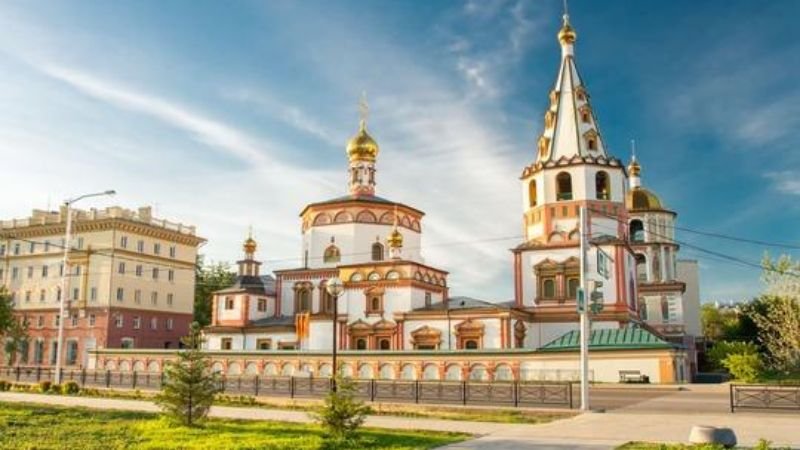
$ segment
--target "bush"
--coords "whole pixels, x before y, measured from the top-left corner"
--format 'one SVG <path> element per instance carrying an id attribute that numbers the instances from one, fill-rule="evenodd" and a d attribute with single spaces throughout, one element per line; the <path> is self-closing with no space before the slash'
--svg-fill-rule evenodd
<path id="1" fill-rule="evenodd" d="M 43 381 L 38 384 L 38 388 L 39 392 L 44 393 L 46 393 L 50 391 L 52 384 L 50 381 Z"/>
<path id="2" fill-rule="evenodd" d="M 335 381 L 337 389 L 335 391 L 331 390 L 325 398 L 324 405 L 314 416 L 315 420 L 326 429 L 326 447 L 335 447 L 358 448 L 353 441 L 356 431 L 363 423 L 371 409 L 355 398 L 355 385 L 351 380 L 340 377 L 336 377 Z"/>
<path id="3" fill-rule="evenodd" d="M 725 369 L 724 360 L 731 354 L 758 354 L 758 347 L 754 344 L 749 342 L 731 341 L 721 341 L 714 344 L 707 354 L 707 359 L 715 369 Z"/>
<path id="4" fill-rule="evenodd" d="M 7 391 L 11 389 L 12 384 L 3 380 L 0 380 L 0 392 L 5 391 Z"/>
<path id="5" fill-rule="evenodd" d="M 48 392 L 55 394 L 61 394 L 62 392 L 62 386 L 59 384 L 52 384 L 50 387 L 50 391 Z"/>
<path id="6" fill-rule="evenodd" d="M 80 393 L 80 387 L 76 381 L 70 381 L 61 386 L 61 394 L 66 395 L 74 395 Z"/>
<path id="7" fill-rule="evenodd" d="M 746 353 L 744 354 L 732 354 L 728 356 L 723 360 L 723 364 L 736 380 L 748 383 L 752 383 L 758 380 L 762 370 L 762 363 L 758 353 Z"/>

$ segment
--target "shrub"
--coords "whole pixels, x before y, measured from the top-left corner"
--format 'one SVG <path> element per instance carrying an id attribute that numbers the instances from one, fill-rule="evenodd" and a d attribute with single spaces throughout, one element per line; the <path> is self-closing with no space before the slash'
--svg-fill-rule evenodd
<path id="1" fill-rule="evenodd" d="M 80 387 L 76 381 L 70 381 L 61 386 L 61 394 L 66 395 L 74 395 L 80 393 Z"/>
<path id="2" fill-rule="evenodd" d="M 725 368 L 724 361 L 731 354 L 758 354 L 758 347 L 754 344 L 749 342 L 731 341 L 721 341 L 714 344 L 712 348 L 708 351 L 707 356 L 708 360 L 716 370 Z"/>
<path id="3" fill-rule="evenodd" d="M 52 383 L 49 381 L 40 381 L 38 385 L 39 392 L 43 393 L 47 393 L 51 389 Z"/>
<path id="4" fill-rule="evenodd" d="M 357 447 L 353 441 L 356 431 L 363 423 L 371 409 L 355 398 L 355 385 L 351 380 L 337 376 L 335 380 L 337 390 L 331 390 L 325 398 L 324 406 L 313 416 L 317 422 L 321 424 L 326 431 L 326 447 L 343 447 L 352 448 Z"/>
<path id="5" fill-rule="evenodd" d="M 742 382 L 751 383 L 757 381 L 761 373 L 762 367 L 761 359 L 757 353 L 745 353 L 743 354 L 732 354 L 728 356 L 723 360 L 723 364 L 735 379 Z"/>
<path id="6" fill-rule="evenodd" d="M 50 387 L 50 393 L 59 394 L 63 393 L 62 392 L 62 386 L 59 384 L 52 384 Z"/>
<path id="7" fill-rule="evenodd" d="M 12 384 L 3 380 L 0 380 L 0 391 L 6 391 L 10 390 Z"/>

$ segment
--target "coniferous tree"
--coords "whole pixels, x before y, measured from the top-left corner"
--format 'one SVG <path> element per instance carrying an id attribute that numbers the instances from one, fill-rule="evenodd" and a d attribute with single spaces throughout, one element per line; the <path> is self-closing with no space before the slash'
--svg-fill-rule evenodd
<path id="1" fill-rule="evenodd" d="M 191 326 L 189 335 L 183 338 L 184 349 L 180 350 L 177 355 L 177 359 L 168 363 L 165 369 L 164 381 L 161 392 L 156 396 L 156 403 L 171 417 L 181 424 L 188 426 L 195 426 L 206 417 L 213 403 L 214 397 L 221 390 L 217 375 L 211 371 L 211 365 L 210 358 L 200 349 L 203 339 L 200 325 L 195 321 Z"/>

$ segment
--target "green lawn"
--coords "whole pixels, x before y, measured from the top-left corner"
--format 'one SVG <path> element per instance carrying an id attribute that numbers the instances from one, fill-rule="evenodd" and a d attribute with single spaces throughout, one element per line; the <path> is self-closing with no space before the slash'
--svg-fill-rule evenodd
<path id="1" fill-rule="evenodd" d="M 0 448 L 20 450 L 31 449 L 288 449 L 296 450 L 321 448 L 323 432 L 318 426 L 279 422 L 244 421 L 213 419 L 208 421 L 203 428 L 190 429 L 176 426 L 153 414 L 117 411 L 103 411 L 80 408 L 67 408 L 21 404 L 0 403 Z M 360 434 L 360 441 L 357 448 L 388 449 L 427 449 L 462 441 L 470 437 L 464 434 L 365 429 Z"/>

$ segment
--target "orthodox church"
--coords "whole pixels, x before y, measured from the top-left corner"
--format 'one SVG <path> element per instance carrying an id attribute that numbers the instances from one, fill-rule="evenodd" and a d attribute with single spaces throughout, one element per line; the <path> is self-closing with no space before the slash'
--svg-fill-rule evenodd
<path id="1" fill-rule="evenodd" d="M 560 66 L 549 99 L 534 162 L 521 170 L 523 242 L 513 249 L 514 299 L 505 304 L 449 295 L 448 271 L 426 263 L 421 252 L 424 213 L 417 208 L 376 195 L 379 144 L 368 132 L 365 110 L 357 132 L 347 143 L 348 194 L 308 205 L 299 213 L 302 237 L 302 267 L 277 270 L 273 275 L 261 275 L 256 257 L 257 244 L 251 236 L 244 242 L 244 259 L 238 262 L 240 275 L 233 286 L 213 294 L 212 323 L 205 331 L 209 351 L 258 351 L 288 350 L 330 353 L 335 333 L 338 350 L 394 352 L 479 350 L 511 353 L 511 349 L 541 350 L 578 329 L 576 303 L 581 282 L 579 209 L 590 211 L 585 231 L 589 244 L 585 264 L 588 294 L 598 304 L 591 321 L 596 332 L 619 333 L 632 329 L 651 334 L 653 339 L 684 344 L 694 327 L 686 325 L 700 305 L 685 297 L 686 283 L 678 280 L 677 259 L 678 245 L 673 241 L 675 213 L 663 207 L 657 196 L 641 186 L 641 167 L 634 156 L 628 167 L 609 152 L 575 59 L 576 34 L 566 14 L 557 38 L 561 48 Z M 344 291 L 338 299 L 327 292 L 327 281 L 335 277 L 344 281 Z M 337 302 L 338 315 L 333 314 L 333 302 Z"/>

